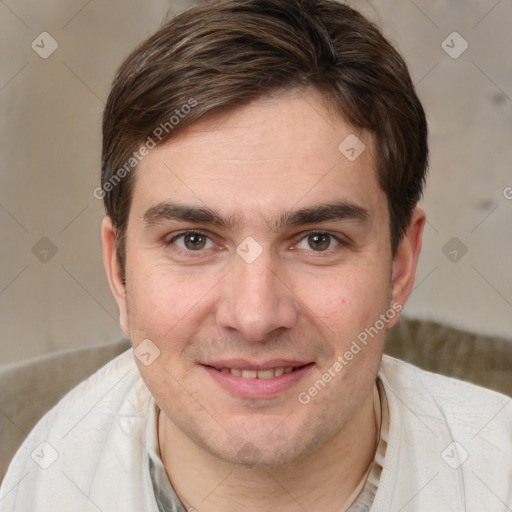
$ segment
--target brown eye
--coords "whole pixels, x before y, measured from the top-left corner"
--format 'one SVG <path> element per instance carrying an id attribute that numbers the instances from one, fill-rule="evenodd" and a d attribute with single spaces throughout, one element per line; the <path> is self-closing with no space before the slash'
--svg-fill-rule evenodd
<path id="1" fill-rule="evenodd" d="M 324 251 L 330 247 L 331 243 L 331 236 L 327 234 L 323 234 L 317 233 L 319 234 L 313 234 L 308 236 L 308 244 L 310 248 L 316 251 Z"/>
<path id="2" fill-rule="evenodd" d="M 305 235 L 295 247 L 304 251 L 314 252 L 330 254 L 334 248 L 341 248 L 342 243 L 340 241 L 337 237 L 327 232 L 311 232 Z"/>
<path id="3" fill-rule="evenodd" d="M 199 250 L 203 249 L 206 245 L 207 241 L 207 237 L 197 233 L 190 233 L 192 234 L 187 234 L 183 236 L 183 240 L 184 246 L 188 249 L 192 251 Z"/>
<path id="4" fill-rule="evenodd" d="M 200 232 L 192 231 L 184 232 L 174 237 L 164 245 L 168 248 L 176 247 L 182 251 L 189 252 L 200 252 L 204 250 L 212 249 L 215 245 L 208 235 L 206 235 Z"/>

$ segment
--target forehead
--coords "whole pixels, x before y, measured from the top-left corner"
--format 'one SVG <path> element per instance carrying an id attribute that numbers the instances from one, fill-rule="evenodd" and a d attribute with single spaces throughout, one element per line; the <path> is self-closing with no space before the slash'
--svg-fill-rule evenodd
<path id="1" fill-rule="evenodd" d="M 329 112 L 319 94 L 311 90 L 302 90 L 261 98 L 226 114 L 222 114 L 197 122 L 167 142 L 153 149 L 140 163 L 135 174 L 132 209 L 137 215 L 158 203 L 171 200 L 214 209 L 227 215 L 255 215 L 266 218 L 280 212 L 343 200 L 358 205 L 373 213 L 387 208 L 386 198 L 378 183 L 374 162 L 373 140 L 369 134 L 353 128 L 340 117 Z"/>

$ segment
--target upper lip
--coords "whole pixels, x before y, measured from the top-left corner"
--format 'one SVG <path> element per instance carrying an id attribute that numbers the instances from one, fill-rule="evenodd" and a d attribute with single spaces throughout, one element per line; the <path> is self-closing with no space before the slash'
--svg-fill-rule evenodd
<path id="1" fill-rule="evenodd" d="M 310 361 L 303 361 L 288 359 L 274 359 L 261 362 L 249 361 L 246 359 L 236 358 L 234 359 L 227 359 L 210 361 L 202 364 L 220 369 L 221 368 L 229 368 L 244 369 L 258 371 L 276 368 L 301 367 L 312 362 Z"/>

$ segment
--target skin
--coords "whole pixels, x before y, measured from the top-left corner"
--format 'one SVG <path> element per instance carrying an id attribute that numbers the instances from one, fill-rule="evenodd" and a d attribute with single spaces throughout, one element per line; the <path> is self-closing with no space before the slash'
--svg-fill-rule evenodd
<path id="1" fill-rule="evenodd" d="M 198 122 L 147 155 L 138 167 L 126 238 L 126 286 L 122 282 L 111 220 L 106 216 L 102 225 L 104 261 L 111 288 L 119 307 L 122 328 L 136 347 L 147 338 L 160 349 L 160 356 L 148 367 L 137 361 L 141 375 L 161 409 L 158 432 L 162 459 L 175 489 L 185 506 L 208 512 L 240 510 L 332 511 L 341 509 L 373 461 L 377 433 L 372 396 L 385 342 L 386 329 L 398 321 L 398 314 L 305 406 L 296 398 L 324 374 L 359 335 L 395 304 L 404 305 L 412 288 L 426 216 L 417 208 L 393 261 L 391 254 L 387 198 L 377 182 L 371 137 L 329 113 L 316 90 L 302 90 L 261 98 L 237 110 Z M 201 365 L 218 358 L 243 358 L 257 363 L 278 357 L 312 362 L 304 377 L 290 389 L 268 398 L 241 398 L 223 389 Z M 277 222 L 287 213 L 343 201 L 368 211 L 367 219 L 341 218 L 289 225 Z M 165 201 L 214 210 L 223 219 L 238 220 L 230 226 L 212 225 L 199 220 L 145 219 L 147 210 Z M 339 143 L 354 132 L 367 148 L 353 163 L 338 150 Z M 247 237 L 254 237 L 263 252 L 250 264 L 235 252 Z M 206 238 L 175 238 L 190 228 L 202 232 Z M 325 234 L 311 239 L 311 232 Z"/>

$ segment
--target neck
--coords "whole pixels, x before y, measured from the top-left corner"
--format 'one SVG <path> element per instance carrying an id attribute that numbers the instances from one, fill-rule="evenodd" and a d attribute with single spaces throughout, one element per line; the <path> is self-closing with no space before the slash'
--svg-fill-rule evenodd
<path id="1" fill-rule="evenodd" d="M 377 428 L 375 422 L 373 388 L 362 405 L 342 430 L 331 440 L 311 455 L 283 466 L 266 468 L 249 468 L 229 463 L 214 456 L 200 447 L 184 434 L 161 412 L 159 422 L 159 442 L 163 463 L 175 490 L 186 509 L 231 512 L 242 510 L 250 512 L 277 508 L 285 512 L 303 510 L 310 512 L 327 512 L 345 510 L 356 496 L 352 496 L 373 460 L 376 448 Z"/>

